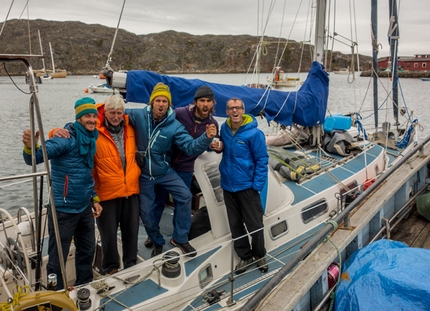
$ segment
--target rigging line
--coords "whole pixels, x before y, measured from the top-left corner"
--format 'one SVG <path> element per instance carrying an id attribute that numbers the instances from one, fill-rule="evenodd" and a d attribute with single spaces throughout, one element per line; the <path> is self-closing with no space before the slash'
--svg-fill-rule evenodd
<path id="1" fill-rule="evenodd" d="M 14 2 L 14 0 L 12 0 L 12 1 L 6 16 L 4 22 L 0 31 L 0 38 L 2 34 L 2 33 L 8 19 L 8 17 L 9 15 Z"/>
<path id="2" fill-rule="evenodd" d="M 284 46 L 283 50 L 279 59 L 278 62 L 277 66 L 280 66 L 281 62 L 282 59 L 285 53 L 289 42 L 292 34 L 292 32 L 296 23 L 298 16 L 300 8 L 303 2 L 303 0 L 301 0 L 298 8 L 296 12 L 295 18 L 294 18 L 292 26 L 291 25 L 290 31 L 288 35 L 287 40 Z"/>
<path id="3" fill-rule="evenodd" d="M 305 30 L 303 34 L 303 40 L 301 43 L 301 52 L 299 64 L 298 72 L 301 72 L 302 63 L 303 59 L 305 45 L 304 42 L 306 42 L 307 31 L 308 31 L 309 18 L 311 14 L 311 3 L 309 0 L 308 5 L 308 9 L 307 13 L 305 26 Z M 308 39 L 308 42 L 310 42 L 310 39 Z M 312 64 L 312 59 L 310 59 L 310 60 Z M 310 55 L 312 55 L 311 52 Z"/>
<path id="4" fill-rule="evenodd" d="M 278 60 L 277 61 L 278 54 L 279 56 L 279 51 L 281 44 L 282 33 L 284 21 L 285 16 L 286 4 L 286 0 L 284 2 L 284 4 L 282 14 L 280 31 L 279 32 L 277 48 L 275 56 L 274 64 L 274 68 L 272 70 L 272 76 L 275 72 L 276 64 Z M 279 63 L 281 59 L 282 58 L 280 58 Z"/>
<path id="5" fill-rule="evenodd" d="M 355 36 L 354 41 L 357 42 L 358 42 L 357 24 L 356 9 L 355 0 L 351 0 L 353 1 L 353 10 L 354 20 L 353 18 L 354 24 Z M 357 70 L 360 71 L 360 61 L 359 57 L 358 44 L 356 45 L 357 57 Z"/>
<path id="6" fill-rule="evenodd" d="M 333 54 L 334 46 L 335 38 L 334 40 L 334 35 L 333 35 L 333 39 L 331 40 L 332 44 L 330 51 L 330 57 L 328 58 L 327 71 L 330 72 L 332 71 Z M 335 34 L 336 32 L 336 13 L 337 1 L 335 0 L 333 3 L 333 34 Z"/>
<path id="7" fill-rule="evenodd" d="M 323 43 L 325 46 L 323 50 L 328 50 L 329 43 L 328 43 L 330 31 L 330 27 L 331 9 L 331 5 L 332 1 L 330 0 L 327 2 L 329 3 L 327 7 L 328 8 L 327 17 L 326 16 L 327 21 L 325 22 L 327 30 L 326 28 L 326 32 L 328 34 L 324 36 L 324 43 Z M 324 67 L 327 68 L 328 68 L 328 63 L 330 60 L 330 58 L 326 54 L 324 58 Z M 323 53 L 327 53 L 329 52 L 325 52 Z"/>
<path id="8" fill-rule="evenodd" d="M 127 0 L 124 0 L 123 3 L 123 4 L 119 18 L 116 30 L 115 31 L 113 42 L 112 41 L 111 49 L 109 53 L 105 67 L 106 68 L 110 68 L 111 57 L 113 53 L 114 46 L 115 44 L 118 31 L 122 16 L 126 1 Z"/>

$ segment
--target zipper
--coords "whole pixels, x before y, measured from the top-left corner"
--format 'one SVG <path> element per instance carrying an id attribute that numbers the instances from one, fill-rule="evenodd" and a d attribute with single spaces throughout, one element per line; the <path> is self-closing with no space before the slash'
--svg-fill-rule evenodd
<path id="1" fill-rule="evenodd" d="M 66 196 L 67 198 L 68 190 L 68 175 L 66 175 L 65 178 L 63 192 L 63 199 L 65 203 L 67 203 Z"/>

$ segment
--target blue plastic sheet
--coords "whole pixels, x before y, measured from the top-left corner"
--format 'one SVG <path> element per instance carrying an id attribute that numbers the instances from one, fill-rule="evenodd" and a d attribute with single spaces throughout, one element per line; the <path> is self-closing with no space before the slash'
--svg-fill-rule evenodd
<path id="1" fill-rule="evenodd" d="M 411 248 L 400 242 L 385 240 L 380 240 L 369 245 L 351 255 L 345 263 L 342 272 L 341 281 L 336 292 L 335 309 L 339 311 L 354 310 L 360 311 L 375 310 L 381 311 L 406 310 L 430 310 L 430 249 Z"/>
<path id="2" fill-rule="evenodd" d="M 277 90 L 252 88 L 244 86 L 229 85 L 207 82 L 197 79 L 187 79 L 159 74 L 154 72 L 142 70 L 127 71 L 126 98 L 128 102 L 148 103 L 153 88 L 159 81 L 168 85 L 172 94 L 172 103 L 174 108 L 187 105 L 193 101 L 194 94 L 199 87 L 205 85 L 211 87 L 214 92 L 216 101 L 215 110 L 215 116 L 226 117 L 226 103 L 229 98 L 236 97 L 241 98 L 245 104 L 245 109 L 247 113 L 257 116 L 263 111 L 268 121 L 274 120 L 279 123 L 288 126 L 294 123 L 304 126 L 312 126 L 322 124 L 326 115 L 329 87 L 329 80 L 328 75 L 321 64 L 314 62 L 305 81 L 298 91 L 292 92 L 285 92 Z"/>

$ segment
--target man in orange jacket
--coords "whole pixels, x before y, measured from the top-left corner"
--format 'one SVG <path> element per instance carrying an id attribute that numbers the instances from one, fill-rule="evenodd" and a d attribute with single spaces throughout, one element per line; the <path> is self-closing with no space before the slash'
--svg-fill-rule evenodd
<path id="1" fill-rule="evenodd" d="M 134 129 L 129 123 L 128 116 L 124 114 L 125 104 L 121 95 L 111 95 L 106 98 L 105 104 L 97 104 L 98 116 L 97 127 L 99 134 L 96 144 L 96 152 L 94 158 L 93 176 L 95 181 L 95 190 L 103 207 L 103 213 L 97 220 L 97 225 L 101 236 L 102 250 L 102 265 L 103 273 L 110 274 L 116 273 L 120 266 L 120 261 L 117 246 L 117 230 L 119 225 L 121 230 L 122 248 L 123 252 L 122 261 L 125 269 L 136 264 L 138 245 L 139 215 L 139 205 L 138 198 L 140 169 L 135 160 L 136 147 Z M 55 136 L 68 137 L 68 131 L 58 128 L 54 133 Z"/>

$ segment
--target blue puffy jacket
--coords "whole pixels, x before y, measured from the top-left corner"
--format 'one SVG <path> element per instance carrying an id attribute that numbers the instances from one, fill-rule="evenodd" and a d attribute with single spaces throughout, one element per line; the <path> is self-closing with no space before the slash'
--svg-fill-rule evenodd
<path id="1" fill-rule="evenodd" d="M 229 119 L 221 126 L 221 139 L 224 145 L 222 160 L 219 167 L 221 178 L 221 188 L 230 192 L 235 192 L 252 188 L 257 191 L 261 191 L 266 183 L 268 171 L 268 158 L 267 147 L 265 141 L 264 133 L 259 128 L 256 120 L 252 115 L 243 114 L 244 121 L 241 127 L 236 131 L 235 135 L 232 134 Z"/>
<path id="2" fill-rule="evenodd" d="M 212 140 L 208 138 L 206 134 L 194 139 L 189 134 L 184 127 L 176 118 L 175 112 L 170 107 L 165 118 L 154 127 L 153 126 L 152 108 L 148 105 L 147 107 L 134 109 L 126 108 L 125 113 L 129 115 L 130 123 L 134 126 L 138 151 L 146 151 L 145 162 L 143 167 L 141 167 L 141 176 L 147 179 L 155 179 L 163 176 L 172 171 L 171 162 L 172 146 L 175 145 L 181 150 L 185 152 L 189 155 L 199 155 L 205 151 L 209 146 Z"/>
<path id="3" fill-rule="evenodd" d="M 79 213 L 86 209 L 91 202 L 91 198 L 96 195 L 94 191 L 94 181 L 92 177 L 92 168 L 88 167 L 84 162 L 84 158 L 79 154 L 76 142 L 76 131 L 70 122 L 64 127 L 70 131 L 70 139 L 54 137 L 46 141 L 47 155 L 51 165 L 51 177 L 54 200 L 57 211 L 68 213 Z M 42 149 L 38 148 L 36 152 L 36 164 L 44 162 Z M 24 159 L 26 164 L 31 165 L 31 154 L 25 149 L 23 153 Z"/>

